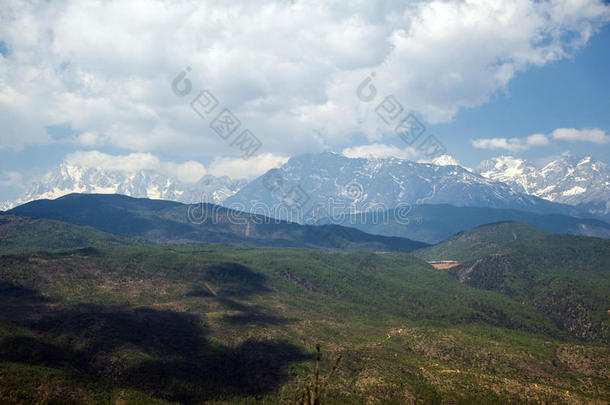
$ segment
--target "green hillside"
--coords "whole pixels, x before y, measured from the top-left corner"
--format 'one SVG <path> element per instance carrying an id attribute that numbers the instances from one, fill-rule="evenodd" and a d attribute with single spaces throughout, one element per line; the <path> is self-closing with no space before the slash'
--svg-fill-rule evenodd
<path id="1" fill-rule="evenodd" d="M 599 339 L 610 343 L 610 321 L 608 313 L 610 306 L 610 241 L 603 239 L 547 233 L 527 224 L 513 223 L 501 223 L 479 227 L 457 235 L 435 246 L 417 251 L 415 255 L 426 260 L 455 260 L 462 263 L 448 271 L 465 284 L 482 289 L 496 291 L 533 306 L 544 312 L 561 328 L 582 339 Z"/>
<path id="2" fill-rule="evenodd" d="M 199 244 L 115 244 L 107 235 L 52 221 L 24 221 L 19 242 L 35 253 L 15 253 L 14 245 L 0 244 L 0 393 L 2 403 L 154 404 L 159 403 L 294 403 L 313 374 L 315 344 L 320 343 L 323 349 L 322 374 L 326 375 L 339 352 L 344 356 L 324 398 L 324 404 L 367 403 L 603 403 L 610 393 L 608 382 L 610 351 L 603 343 L 575 339 L 534 303 L 524 303 L 500 293 L 472 287 L 406 253 L 330 252 L 306 249 Z M 85 232 L 88 238 L 66 247 L 57 234 Z M 47 231 L 42 235 L 35 230 L 43 225 Z M 584 280 L 592 269 L 582 270 Z M 85 249 L 83 244 L 91 243 L 94 249 Z"/>
<path id="3" fill-rule="evenodd" d="M 549 232 L 543 231 L 527 223 L 509 222 L 489 224 L 471 229 L 457 234 L 436 245 L 421 249 L 412 253 L 416 256 L 422 259 L 430 261 L 437 260 L 452 260 L 460 262 L 464 262 L 476 259 L 494 253 L 499 253 L 503 252 L 506 246 L 514 241 L 533 240 L 540 239 L 550 234 Z"/>
<path id="4" fill-rule="evenodd" d="M 601 239 L 563 235 L 549 235 L 543 239 L 513 242 L 503 255 L 491 256 L 450 269 L 452 273 L 469 285 L 502 292 L 520 301 L 529 303 L 548 314 L 562 329 L 569 330 L 573 335 L 583 339 L 598 339 L 610 343 L 610 319 L 608 311 L 610 307 L 610 241 Z"/>
<path id="5" fill-rule="evenodd" d="M 131 198 L 123 195 L 81 194 L 72 194 L 53 200 L 40 200 L 31 202 L 10 210 L 12 214 L 34 218 L 52 219 L 90 227 L 119 236 L 146 239 L 151 241 L 179 243 L 192 242 L 221 243 L 237 243 L 264 246 L 301 247 L 334 250 L 378 250 L 407 252 L 427 246 L 427 244 L 403 238 L 367 234 L 358 230 L 337 225 L 307 226 L 236 211 L 211 204 L 201 204 L 189 205 L 168 201 Z"/>
<path id="6" fill-rule="evenodd" d="M 133 241 L 105 233 L 89 227 L 75 226 L 61 221 L 32 219 L 6 214 L 8 215 L 0 215 L 0 250 L 3 254 L 28 253 L 40 251 L 52 251 L 96 247 L 105 246 L 133 245 Z"/>

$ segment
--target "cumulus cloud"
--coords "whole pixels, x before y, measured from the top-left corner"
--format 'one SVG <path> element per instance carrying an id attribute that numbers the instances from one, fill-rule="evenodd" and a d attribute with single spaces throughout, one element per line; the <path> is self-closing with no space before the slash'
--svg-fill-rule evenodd
<path id="1" fill-rule="evenodd" d="M 210 118 L 202 119 L 190 109 L 189 102 L 202 87 L 210 90 L 219 101 L 219 108 L 229 108 L 264 143 L 261 152 L 282 155 L 346 145 L 355 134 L 375 142 L 384 131 L 392 130 L 377 118 L 374 109 L 386 95 L 394 94 L 406 111 L 416 111 L 431 123 L 451 121 L 460 109 L 485 103 L 493 93 L 503 90 L 518 71 L 563 59 L 585 44 L 601 25 L 610 19 L 610 8 L 600 0 L 562 1 L 513 0 L 385 2 L 322 0 L 295 1 L 271 0 L 220 2 L 211 0 L 174 2 L 133 0 L 32 2 L 5 0 L 0 15 L 0 36 L 8 49 L 0 59 L 0 148 L 54 142 L 44 128 L 67 123 L 77 135 L 73 142 L 88 147 L 108 146 L 138 152 L 213 155 L 234 153 L 230 141 L 221 140 L 209 127 Z M 189 96 L 180 97 L 171 92 L 170 83 L 187 66 L 192 67 L 188 75 L 194 90 Z M 373 72 L 377 97 L 369 103 L 356 98 L 356 87 Z"/>
<path id="2" fill-rule="evenodd" d="M 132 174 L 142 170 L 155 170 L 184 182 L 192 183 L 197 181 L 206 174 L 206 169 L 201 163 L 194 161 L 189 161 L 181 163 L 162 161 L 155 155 L 148 153 L 134 153 L 126 155 L 111 155 L 96 151 L 77 151 L 77 152 L 67 155 L 64 160 L 67 164 L 83 167 L 91 167 L 109 170 L 119 171 Z"/>
<path id="3" fill-rule="evenodd" d="M 596 128 L 584 128 L 579 130 L 574 128 L 557 128 L 551 134 L 552 138 L 558 140 L 585 142 L 590 142 L 598 144 L 610 143 L 610 135 L 607 135 L 602 129 Z"/>
<path id="4" fill-rule="evenodd" d="M 235 179 L 247 179 L 262 175 L 269 170 L 273 168 L 278 168 L 288 161 L 288 157 L 279 156 L 269 153 L 265 153 L 247 159 L 226 157 L 216 158 L 209 166 L 209 173 L 216 176 L 228 176 Z"/>
<path id="5" fill-rule="evenodd" d="M 372 157 L 377 158 L 381 158 L 396 157 L 402 159 L 411 159 L 417 156 L 419 152 L 415 148 L 409 147 L 402 149 L 395 146 L 375 143 L 375 144 L 357 146 L 344 149 L 342 153 L 344 156 L 352 158 L 368 158 Z"/>
<path id="6" fill-rule="evenodd" d="M 472 145 L 478 149 L 503 149 L 511 151 L 527 150 L 532 147 L 548 145 L 550 143 L 548 138 L 543 134 L 533 134 L 525 138 L 485 138 L 473 140 Z"/>

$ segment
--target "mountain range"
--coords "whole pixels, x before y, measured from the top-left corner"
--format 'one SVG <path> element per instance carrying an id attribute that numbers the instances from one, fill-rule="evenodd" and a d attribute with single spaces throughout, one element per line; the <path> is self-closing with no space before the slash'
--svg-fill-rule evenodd
<path id="1" fill-rule="evenodd" d="M 484 161 L 479 165 L 476 171 L 483 177 L 508 184 L 514 191 L 534 195 L 547 200 L 565 204 L 586 206 L 592 214 L 610 214 L 610 170 L 604 162 L 594 161 L 589 157 L 578 158 L 565 154 L 540 168 L 526 160 L 507 156 L 503 156 Z"/>
<path id="2" fill-rule="evenodd" d="M 368 234 L 359 230 L 332 224 L 319 226 L 298 224 L 233 210 L 213 204 L 203 203 L 188 205 L 171 201 L 132 198 L 121 195 L 93 194 L 72 194 L 53 200 L 39 200 L 24 204 L 9 211 L 8 214 L 38 219 L 62 221 L 81 226 L 88 226 L 107 233 L 119 236 L 166 243 L 221 243 L 246 244 L 260 246 L 303 247 L 327 250 L 347 250 L 400 251 L 407 252 L 427 246 L 428 244 L 399 237 Z"/>
<path id="3" fill-rule="evenodd" d="M 546 214 L 591 215 L 571 205 L 556 203 L 531 195 L 516 191 L 505 183 L 485 177 L 460 166 L 416 162 L 394 158 L 350 158 L 335 153 L 325 152 L 318 154 L 307 154 L 292 158 L 279 169 L 274 169 L 254 180 L 224 201 L 223 205 L 244 211 L 254 211 L 267 215 L 295 221 L 337 216 L 370 211 L 381 211 L 393 208 L 427 204 L 448 204 L 465 207 L 485 207 L 520 210 Z"/>
<path id="4" fill-rule="evenodd" d="M 395 158 L 350 158 L 334 153 L 324 152 L 294 157 L 281 167 L 270 171 L 251 181 L 206 175 L 195 183 L 186 183 L 166 174 L 149 169 L 131 173 L 63 163 L 34 183 L 15 201 L 0 203 L 0 210 L 6 210 L 33 200 L 57 198 L 72 193 L 115 193 L 141 198 L 162 199 L 186 203 L 207 202 L 297 222 L 337 214 L 389 209 L 406 205 L 447 204 L 458 206 L 512 209 L 548 214 L 557 213 L 566 215 L 607 217 L 610 213 L 610 171 L 606 165 L 587 157 L 579 159 L 563 155 L 539 169 L 532 163 L 522 159 L 504 156 L 484 161 L 475 170 L 460 166 L 456 160 L 446 155 L 430 163 L 421 163 Z M 312 218 L 305 218 L 309 211 Z"/>
<path id="5" fill-rule="evenodd" d="M 139 198 L 149 198 L 176 201 L 186 203 L 208 202 L 219 204 L 246 184 L 246 180 L 233 180 L 226 176 L 218 177 L 206 175 L 195 183 L 185 183 L 175 178 L 151 169 L 141 170 L 130 174 L 119 170 L 109 170 L 66 163 L 64 162 L 28 187 L 24 193 L 15 201 L 0 203 L 0 210 L 6 210 L 28 202 L 40 199 L 54 199 L 72 193 L 94 193 L 121 194 Z"/>

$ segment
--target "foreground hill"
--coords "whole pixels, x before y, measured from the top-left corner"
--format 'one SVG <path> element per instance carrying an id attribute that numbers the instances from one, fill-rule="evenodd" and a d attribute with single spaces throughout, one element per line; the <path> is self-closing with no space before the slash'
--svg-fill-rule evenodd
<path id="1" fill-rule="evenodd" d="M 401 209 L 394 209 L 380 213 L 373 212 L 353 215 L 344 221 L 345 224 L 369 233 L 391 236 L 403 237 L 434 244 L 438 243 L 455 234 L 481 225 L 505 221 L 513 221 L 530 223 L 543 230 L 557 233 L 610 238 L 610 223 L 603 220 L 591 218 L 580 218 L 572 216 L 559 214 L 541 214 L 511 209 L 505 209 L 482 207 L 458 207 L 446 204 L 415 205 Z"/>
<path id="2" fill-rule="evenodd" d="M 465 284 L 475 287 L 499 292 L 517 300 L 534 306 L 547 314 L 558 326 L 583 339 L 601 339 L 610 343 L 610 322 L 607 311 L 610 307 L 610 241 L 602 239 L 567 235 L 558 235 L 539 230 L 529 224 L 511 223 L 502 223 L 479 227 L 456 235 L 437 245 L 415 252 L 416 256 L 428 260 L 455 260 L 462 263 L 448 271 Z"/>
<path id="3" fill-rule="evenodd" d="M 299 249 L 196 244 L 171 245 L 135 243 L 130 246 L 114 245 L 106 234 L 54 221 L 17 219 L 2 226 L 14 226 L 20 220 L 20 242 L 38 253 L 15 254 L 14 246 L 0 242 L 0 396 L 2 403 L 155 404 L 178 403 L 295 403 L 314 368 L 313 346 L 319 342 L 323 349 L 322 375 L 326 375 L 338 352 L 344 357 L 330 384 L 324 403 L 562 403 L 602 404 L 610 393 L 607 382 L 610 353 L 606 345 L 576 341 L 552 322 L 542 311 L 497 292 L 473 288 L 405 253 L 344 253 Z M 77 242 L 68 250 L 59 236 L 84 234 L 82 241 L 96 246 L 87 249 Z M 15 239 L 14 233 L 0 233 L 1 241 Z"/>
<path id="4" fill-rule="evenodd" d="M 296 224 L 232 210 L 211 204 L 187 205 L 170 201 L 138 199 L 120 195 L 88 194 L 73 194 L 54 200 L 40 200 L 28 203 L 10 210 L 12 214 L 34 218 L 43 218 L 63 221 L 78 225 L 89 226 L 116 235 L 134 238 L 141 238 L 158 242 L 170 242 L 243 243 L 266 246 L 285 246 L 330 249 L 357 250 L 411 251 L 425 246 L 427 244 L 403 238 L 373 235 L 357 230 L 336 225 L 310 226 Z"/>
<path id="5" fill-rule="evenodd" d="M 4 215 L 0 214 L 0 253 L 9 254 L 30 253 L 40 251 L 58 251 L 73 249 L 84 249 L 92 247 L 127 246 L 135 243 L 132 241 L 102 232 L 90 227 L 78 226 L 59 221 L 40 219 L 31 219 L 9 214 Z"/>
<path id="6" fill-rule="evenodd" d="M 501 253 L 506 251 L 507 246 L 516 241 L 528 241 L 541 239 L 551 234 L 550 232 L 544 231 L 528 223 L 510 222 L 503 222 L 483 225 L 457 234 L 436 245 L 421 249 L 413 253 L 419 258 L 430 261 L 437 260 L 451 260 L 461 262 L 466 262 L 481 258 L 491 254 Z"/>

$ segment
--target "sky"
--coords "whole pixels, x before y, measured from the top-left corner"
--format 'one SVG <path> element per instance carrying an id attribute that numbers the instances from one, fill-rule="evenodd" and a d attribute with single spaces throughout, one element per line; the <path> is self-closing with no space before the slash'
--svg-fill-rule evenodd
<path id="1" fill-rule="evenodd" d="M 281 164 L 293 155 L 328 150 L 351 156 L 391 156 L 426 161 L 426 142 L 432 138 L 442 150 L 466 166 L 475 167 L 483 160 L 502 155 L 521 157 L 540 164 L 561 154 L 586 155 L 610 164 L 610 6 L 602 1 L 587 0 L 441 1 L 309 1 L 261 0 L 239 1 L 24 1 L 4 0 L 0 9 L 0 201 L 13 199 L 32 181 L 63 162 L 130 172 L 148 168 L 158 170 L 190 183 L 207 174 L 249 179 Z"/>

